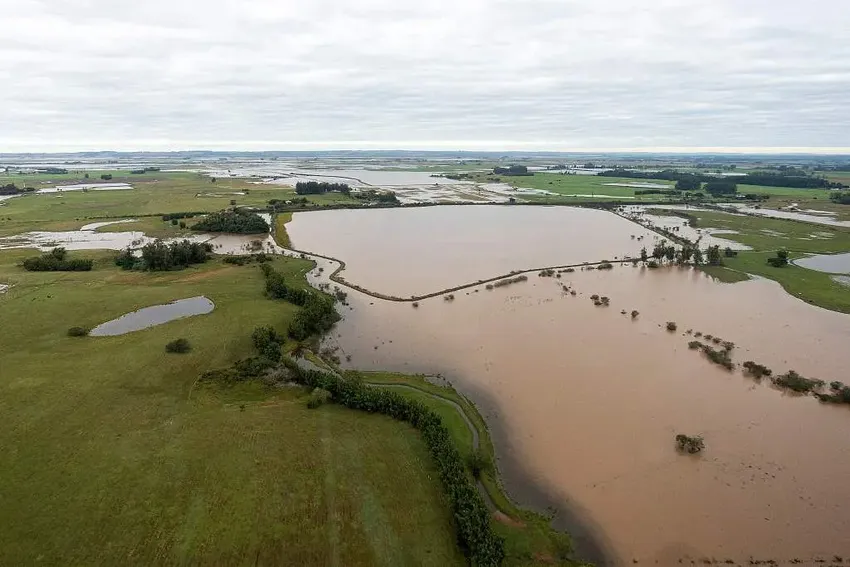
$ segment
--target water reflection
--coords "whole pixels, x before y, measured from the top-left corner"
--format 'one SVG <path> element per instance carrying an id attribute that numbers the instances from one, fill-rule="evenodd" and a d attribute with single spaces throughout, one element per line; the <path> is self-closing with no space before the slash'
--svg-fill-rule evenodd
<path id="1" fill-rule="evenodd" d="M 97 326 L 89 332 L 91 336 L 115 336 L 141 330 L 183 318 L 212 312 L 215 306 L 213 302 L 207 298 L 202 296 L 178 300 L 162 305 L 151 306 L 126 314 Z"/>

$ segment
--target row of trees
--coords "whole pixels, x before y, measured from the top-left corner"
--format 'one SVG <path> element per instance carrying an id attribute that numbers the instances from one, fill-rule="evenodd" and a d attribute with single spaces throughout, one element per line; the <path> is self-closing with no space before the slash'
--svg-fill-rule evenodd
<path id="1" fill-rule="evenodd" d="M 255 213 L 238 210 L 231 210 L 212 213 L 191 227 L 192 230 L 210 232 L 238 233 L 243 234 L 264 234 L 269 232 L 270 228 L 267 222 L 261 217 Z"/>
<path id="2" fill-rule="evenodd" d="M 349 408 L 374 413 L 379 413 L 410 424 L 419 430 L 437 468 L 442 485 L 452 508 L 459 542 L 471 565 L 482 567 L 493 567 L 501 565 L 505 555 L 503 539 L 493 531 L 489 511 L 466 469 L 464 462 L 453 441 L 448 429 L 436 413 L 419 402 L 383 388 L 372 388 L 365 386 L 362 382 L 323 372 L 302 369 L 293 360 L 286 358 L 283 362 L 290 371 L 294 381 L 313 389 L 319 388 L 330 393 L 332 401 Z"/>
<path id="3" fill-rule="evenodd" d="M 300 195 L 315 194 L 322 194 L 330 192 L 338 192 L 347 195 L 351 194 L 351 189 L 349 185 L 345 183 L 335 183 L 323 182 L 310 181 L 306 182 L 297 182 L 295 187 L 296 193 Z"/>
<path id="4" fill-rule="evenodd" d="M 395 193 L 391 191 L 365 190 L 351 194 L 353 197 L 359 200 L 384 204 L 389 204 L 398 205 L 400 203 Z"/>
<path id="5" fill-rule="evenodd" d="M 530 176 L 534 173 L 529 172 L 527 167 L 522 165 L 511 165 L 507 168 L 498 166 L 493 168 L 493 173 L 498 175 L 515 176 Z"/>
<path id="6" fill-rule="evenodd" d="M 23 268 L 28 271 L 90 271 L 93 266 L 93 260 L 89 259 L 71 259 L 67 257 L 67 251 L 60 246 L 41 256 L 26 258 L 22 263 Z"/>
<path id="7" fill-rule="evenodd" d="M 26 192 L 31 192 L 36 190 L 33 187 L 19 188 L 13 183 L 9 183 L 5 185 L 0 185 L 0 195 L 15 195 Z"/>
<path id="8" fill-rule="evenodd" d="M 188 240 L 176 241 L 166 245 L 162 240 L 158 239 L 142 247 L 140 257 L 136 256 L 130 248 L 123 250 L 116 258 L 115 263 L 123 269 L 128 270 L 165 271 L 183 269 L 193 264 L 203 263 L 207 261 L 212 251 L 212 247 L 206 243 L 192 242 Z"/>
<path id="9" fill-rule="evenodd" d="M 735 181 L 742 184 L 762 186 L 801 188 L 842 188 L 843 184 L 836 182 L 831 182 L 824 178 L 805 175 L 791 175 L 780 172 L 754 172 L 741 176 L 736 176 Z M 657 179 L 677 182 L 677 189 L 684 190 L 699 190 L 699 184 L 725 180 L 724 178 L 709 174 L 682 172 L 671 169 L 667 169 L 659 172 L 651 172 L 617 168 L 615 169 L 598 173 L 599 176 L 644 179 Z M 678 185 L 681 180 L 682 186 Z"/>
<path id="10" fill-rule="evenodd" d="M 675 245 L 662 241 L 655 245 L 650 256 L 645 246 L 641 251 L 641 261 L 656 267 L 664 261 L 681 265 L 692 263 L 697 266 L 702 265 L 719 266 L 723 264 L 722 258 L 724 254 L 729 257 L 737 254 L 728 247 L 723 253 L 718 245 L 710 246 L 703 252 L 698 245 L 686 242 L 678 250 Z"/>
<path id="11" fill-rule="evenodd" d="M 334 307 L 334 299 L 329 296 L 298 288 L 288 286 L 283 275 L 276 271 L 268 264 L 262 264 L 261 268 L 266 279 L 266 293 L 268 297 L 275 299 L 282 299 L 301 307 L 289 327 L 288 332 L 289 336 L 296 340 L 303 340 L 315 334 L 321 334 L 331 329 L 340 318 Z"/>
<path id="12" fill-rule="evenodd" d="M 850 205 L 850 192 L 835 192 L 830 195 L 830 199 L 837 204 Z"/>

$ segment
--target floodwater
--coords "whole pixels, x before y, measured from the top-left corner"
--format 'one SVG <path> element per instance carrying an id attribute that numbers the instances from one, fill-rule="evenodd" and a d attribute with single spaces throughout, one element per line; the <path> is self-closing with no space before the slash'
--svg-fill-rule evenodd
<path id="1" fill-rule="evenodd" d="M 183 318 L 212 312 L 215 306 L 213 302 L 207 298 L 202 296 L 178 300 L 162 305 L 151 306 L 126 314 L 97 326 L 89 332 L 91 336 L 115 336 L 141 330 Z"/>
<path id="2" fill-rule="evenodd" d="M 850 482 L 849 410 L 781 392 L 736 372 L 727 372 L 688 348 L 687 328 L 735 341 L 734 361 L 755 360 L 781 373 L 789 369 L 828 381 L 845 379 L 850 360 L 850 316 L 819 309 L 794 298 L 768 279 L 723 285 L 687 267 L 651 270 L 618 265 L 611 272 L 577 271 L 559 279 L 530 277 L 529 281 L 488 291 L 482 286 L 457 292 L 452 303 L 437 297 L 412 304 L 379 300 L 351 290 L 343 319 L 325 342 L 352 358 L 346 365 L 369 370 L 439 373 L 479 404 L 494 434 L 502 477 L 510 494 L 522 504 L 558 509 L 555 524 L 571 529 L 584 556 L 606 565 L 655 564 L 667 566 L 709 559 L 746 564 L 750 558 L 785 562 L 850 555 Z M 468 279 L 469 268 L 455 260 L 465 253 L 475 272 L 500 273 L 506 263 L 525 264 L 530 242 L 548 249 L 550 258 L 580 256 L 585 247 L 605 238 L 600 232 L 610 225 L 595 213 L 553 226 L 581 226 L 585 234 L 561 235 L 544 217 L 506 219 L 494 225 L 512 237 L 493 242 L 481 219 L 471 217 L 466 226 L 438 216 L 397 220 L 411 235 L 400 234 L 394 220 L 370 215 L 346 219 L 309 213 L 296 220 L 305 225 L 292 232 L 298 247 L 341 257 L 353 269 L 375 272 L 371 283 L 403 295 L 433 290 L 421 285 L 419 259 L 433 270 L 460 268 L 431 284 Z M 704 435 L 707 449 L 698 456 L 682 456 L 673 448 L 676 433 Z M 317 284 L 333 270 L 334 262 L 322 260 L 310 277 Z M 595 307 L 589 299 L 591 293 L 611 297 L 611 307 Z M 618 234 L 605 256 L 620 250 L 622 234 Z M 666 321 L 677 321 L 678 332 L 665 331 Z M 576 297 L 562 291 L 564 283 L 577 291 Z M 534 239 L 527 232 L 542 232 L 548 239 Z M 640 311 L 635 321 L 620 311 Z M 444 249 L 452 252 L 441 263 L 437 260 Z M 376 245 L 380 233 L 384 240 L 399 244 Z M 476 207 L 465 207 L 462 215 L 473 215 Z M 509 213 L 523 213 L 523 209 L 503 208 Z"/>
<path id="3" fill-rule="evenodd" d="M 794 260 L 795 264 L 808 269 L 834 274 L 850 274 L 850 253 L 845 253 L 841 254 L 822 254 Z"/>
<path id="4" fill-rule="evenodd" d="M 850 287 L 850 276 L 842 276 L 838 275 L 840 276 L 833 276 L 832 279 L 836 282 L 842 285 L 844 285 Z"/>
<path id="5" fill-rule="evenodd" d="M 749 205 L 741 204 L 729 204 L 724 206 L 735 210 L 742 213 L 751 214 L 768 217 L 804 221 L 811 223 L 844 227 L 850 227 L 850 221 L 839 221 L 832 217 L 835 213 L 823 212 L 800 212 L 760 208 L 756 208 Z"/>
<path id="6" fill-rule="evenodd" d="M 129 190 L 133 188 L 129 183 L 90 183 L 88 184 L 83 184 L 61 185 L 39 189 L 35 191 L 38 194 L 59 193 L 73 191 L 85 191 L 90 190 L 97 191 L 120 190 Z"/>
<path id="7" fill-rule="evenodd" d="M 120 219 L 122 220 L 109 221 L 105 221 L 86 224 L 79 229 L 81 231 L 94 231 L 107 226 L 126 223 L 137 222 L 137 219 Z"/>
<path id="8" fill-rule="evenodd" d="M 723 234 L 735 234 L 736 231 L 712 228 L 692 228 L 687 219 L 673 215 L 651 214 L 658 209 L 653 207 L 629 205 L 621 208 L 627 217 L 645 226 L 664 229 L 673 232 L 678 236 L 689 239 L 693 242 L 699 242 L 700 248 L 717 245 L 723 248 L 729 248 L 733 250 L 751 250 L 751 247 L 735 241 L 722 238 Z"/>
<path id="9" fill-rule="evenodd" d="M 643 245 L 651 248 L 658 235 L 607 211 L 567 207 L 493 206 L 442 206 L 403 209 L 341 210 L 295 213 L 286 228 L 294 248 L 342 259 L 348 264 L 341 276 L 348 281 L 376 292 L 403 297 L 428 293 L 469 282 L 491 278 L 514 271 L 638 256 Z M 536 230 L 525 230 L 532 225 Z"/>

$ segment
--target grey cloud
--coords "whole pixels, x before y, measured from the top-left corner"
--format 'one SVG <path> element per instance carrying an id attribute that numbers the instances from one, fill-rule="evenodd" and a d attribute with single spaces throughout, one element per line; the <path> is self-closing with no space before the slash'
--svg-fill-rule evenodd
<path id="1" fill-rule="evenodd" d="M 0 41 L 0 151 L 90 148 L 132 149 L 150 143 L 172 147 L 198 147 L 328 143 L 340 147 L 372 147 L 376 144 L 467 146 L 473 141 L 559 149 L 693 146 L 850 147 L 844 115 L 850 104 L 850 42 L 846 42 L 850 13 L 840 0 L 780 1 L 754 0 L 659 0 L 650 4 L 619 0 L 438 0 L 427 2 L 314 0 L 309 2 L 262 0 L 108 2 L 104 0 L 0 0 L 0 11 L 9 32 Z"/>

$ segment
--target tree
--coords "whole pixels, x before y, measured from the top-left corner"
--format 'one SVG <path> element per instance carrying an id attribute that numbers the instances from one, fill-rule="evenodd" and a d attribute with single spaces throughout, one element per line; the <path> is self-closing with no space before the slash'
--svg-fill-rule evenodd
<path id="1" fill-rule="evenodd" d="M 783 249 L 776 252 L 776 256 L 771 258 L 767 258 L 767 262 L 770 266 L 777 267 L 784 267 L 789 263 L 788 258 L 788 251 Z"/>
<path id="2" fill-rule="evenodd" d="M 110 174 L 103 174 L 99 177 L 103 180 L 107 180 L 107 181 L 112 179 L 112 175 Z"/>
<path id="3" fill-rule="evenodd" d="M 734 181 L 724 180 L 713 180 L 705 183 L 705 190 L 713 196 L 730 195 L 737 193 L 737 185 Z"/>
<path id="4" fill-rule="evenodd" d="M 684 177 L 678 180 L 676 184 L 675 188 L 680 191 L 690 191 L 699 190 L 701 186 L 701 183 L 698 177 L 693 176 L 691 177 Z"/>
<path id="5" fill-rule="evenodd" d="M 695 266 L 697 266 L 702 265 L 704 260 L 702 251 L 698 248 L 695 248 L 693 252 L 693 261 Z"/>
<path id="6" fill-rule="evenodd" d="M 722 265 L 722 258 L 719 245 L 709 246 L 706 251 L 707 261 L 708 265 L 713 266 L 718 266 Z"/>
<path id="7" fill-rule="evenodd" d="M 648 259 L 648 253 L 646 247 L 643 247 L 641 251 L 641 261 L 645 263 Z"/>

